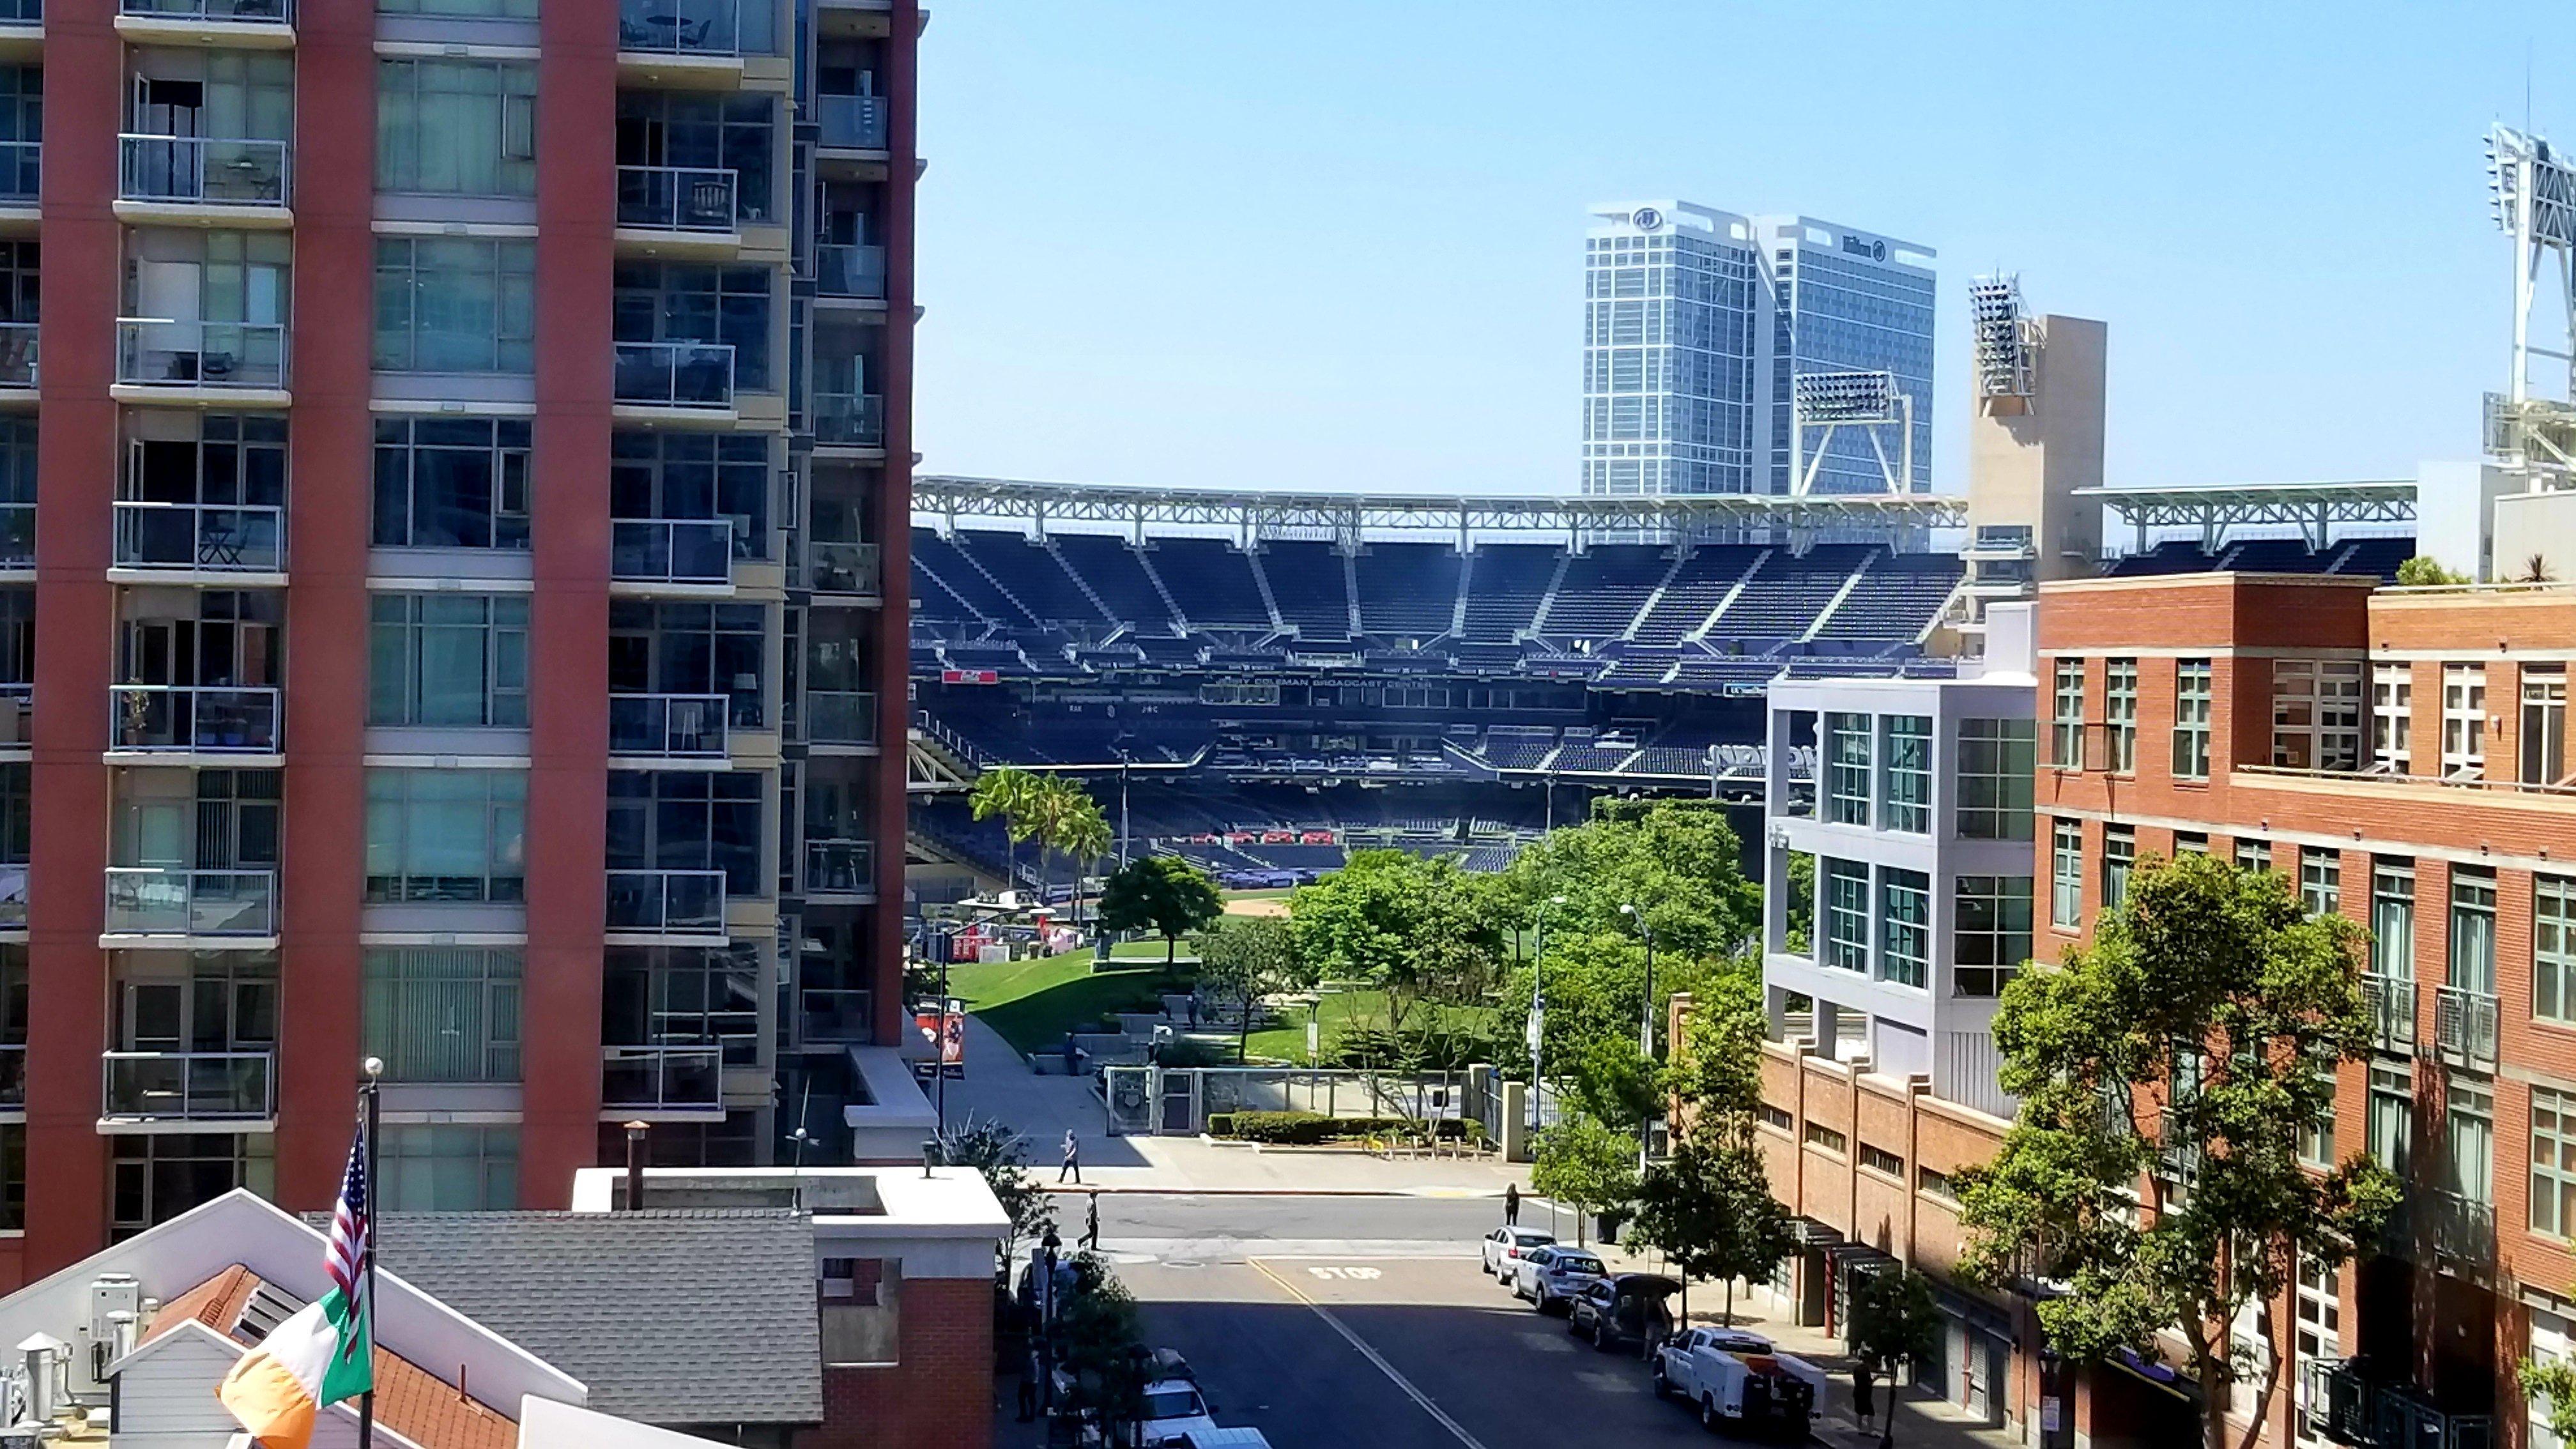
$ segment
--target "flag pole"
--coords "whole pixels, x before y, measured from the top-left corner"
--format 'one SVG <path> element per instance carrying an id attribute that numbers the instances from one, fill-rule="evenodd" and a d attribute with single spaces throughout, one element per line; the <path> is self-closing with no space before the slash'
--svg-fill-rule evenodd
<path id="1" fill-rule="evenodd" d="M 380 1058 L 369 1056 L 363 1062 L 362 1102 L 365 1140 L 365 1189 L 364 1220 L 365 1240 L 363 1325 L 366 1338 L 365 1350 L 369 1355 L 369 1387 L 360 1395 L 357 1449 L 374 1449 L 375 1390 L 373 1386 L 372 1357 L 377 1331 L 376 1254 L 378 1185 L 378 1132 L 380 1121 L 379 1078 L 384 1065 Z"/>

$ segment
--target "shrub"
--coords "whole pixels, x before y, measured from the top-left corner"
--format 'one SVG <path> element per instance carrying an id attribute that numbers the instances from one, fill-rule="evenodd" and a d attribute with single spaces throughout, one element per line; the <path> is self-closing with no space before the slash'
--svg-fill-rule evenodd
<path id="1" fill-rule="evenodd" d="M 1393 1117 L 1331 1117 L 1306 1111 L 1248 1112 L 1212 1114 L 1208 1120 L 1209 1135 L 1275 1145 L 1312 1145 L 1399 1133 L 1418 1133 L 1424 1124 Z M 1441 1140 L 1464 1140 L 1468 1124 L 1452 1119 L 1439 1121 L 1435 1127 Z"/>
<path id="2" fill-rule="evenodd" d="M 1232 1053 L 1207 1042 L 1177 1037 L 1162 1044 L 1157 1054 L 1158 1064 L 1170 1068 L 1200 1068 L 1231 1064 Z"/>
<path id="3" fill-rule="evenodd" d="M 1221 1138 L 1230 1138 L 1236 1136 L 1236 1113 L 1211 1113 L 1207 1120 L 1207 1131 L 1210 1136 Z"/>

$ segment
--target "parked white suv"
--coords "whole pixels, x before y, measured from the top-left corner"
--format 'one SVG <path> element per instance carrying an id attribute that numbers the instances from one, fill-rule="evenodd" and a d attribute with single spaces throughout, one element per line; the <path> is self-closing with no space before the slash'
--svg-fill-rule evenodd
<path id="1" fill-rule="evenodd" d="M 1555 1239 L 1548 1233 L 1508 1226 L 1493 1229 L 1483 1240 L 1480 1253 L 1482 1270 L 1487 1276 L 1495 1278 L 1507 1287 L 1511 1287 L 1520 1257 L 1529 1250 L 1554 1243 Z"/>

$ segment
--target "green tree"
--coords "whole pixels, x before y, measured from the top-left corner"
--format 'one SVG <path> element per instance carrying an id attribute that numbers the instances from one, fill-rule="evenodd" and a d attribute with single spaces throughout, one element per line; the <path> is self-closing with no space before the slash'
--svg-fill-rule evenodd
<path id="1" fill-rule="evenodd" d="M 1238 1044 L 1238 1061 L 1245 1056 L 1254 1002 L 1269 993 L 1312 985 L 1314 978 L 1304 967 L 1287 919 L 1275 916 L 1221 916 L 1199 932 L 1195 946 L 1200 959 L 1199 982 L 1203 987 L 1212 985 L 1239 999 L 1243 1007 Z"/>
<path id="2" fill-rule="evenodd" d="M 1004 825 L 1009 852 L 1006 860 L 1007 886 L 1017 887 L 1016 847 L 1035 833 L 1036 821 L 1033 813 L 1046 780 L 1035 773 L 1014 767 L 1000 767 L 979 773 L 969 797 L 973 818 L 978 821 L 999 817 Z"/>
<path id="3" fill-rule="evenodd" d="M 1003 1245 L 1003 1260 L 1006 1265 L 1015 1257 L 1017 1241 L 1038 1239 L 1056 1226 L 1052 1199 L 1028 1168 L 1025 1138 L 998 1120 L 969 1117 L 942 1140 L 942 1161 L 951 1166 L 972 1167 L 981 1174 L 1008 1218 L 1008 1230 Z"/>
<path id="4" fill-rule="evenodd" d="M 2173 862 L 2142 862 L 2120 910 L 2100 918 L 2091 948 L 2070 950 L 2062 967 L 2027 970 L 2006 989 L 1994 1022 L 2002 1086 L 2023 1103 L 1993 1162 L 1960 1175 L 1967 1273 L 1993 1284 L 2025 1271 L 2066 1286 L 2036 1307 L 2051 1340 L 2070 1356 L 2100 1361 L 2124 1349 L 2154 1358 L 2159 1330 L 2181 1338 L 2203 1391 L 2205 1443 L 2219 1449 L 2237 1368 L 2228 1330 L 2242 1306 L 2283 1292 L 2300 1260 L 2337 1265 L 2379 1229 L 2399 1193 L 2388 1171 L 2358 1154 L 2323 1172 L 2302 1165 L 2301 1140 L 2333 1110 L 2332 1064 L 2362 1059 L 2371 1031 L 2358 983 L 2360 931 L 2338 917 L 2307 914 L 2281 876 L 2191 854 Z"/>
<path id="5" fill-rule="evenodd" d="M 1208 924 L 1222 913 L 1222 900 L 1212 879 L 1197 867 L 1174 855 L 1139 858 L 1109 875 L 1099 902 L 1099 919 L 1105 928 L 1117 931 L 1151 930 L 1167 940 L 1167 970 L 1175 957 L 1177 939 Z"/>
<path id="6" fill-rule="evenodd" d="M 1638 1142 L 1632 1133 L 1622 1132 L 1577 1110 L 1538 1134 L 1531 1178 L 1533 1191 L 1571 1205 L 1577 1213 L 1578 1243 L 1587 1242 L 1585 1215 L 1633 1201 L 1638 1191 Z"/>
<path id="7" fill-rule="evenodd" d="M 1811 953 L 1810 937 L 1814 918 L 1816 857 L 1809 852 L 1790 852 L 1786 874 L 1789 897 L 1786 939 L 1789 953 L 1803 956 Z"/>
<path id="8" fill-rule="evenodd" d="M 1494 877 L 1467 873 L 1449 859 L 1426 859 L 1396 850 L 1354 851 L 1343 868 L 1293 892 L 1289 916 L 1293 942 L 1303 962 L 1320 977 L 1364 981 L 1385 993 L 1389 1030 L 1401 1030 L 1413 1007 L 1424 1001 L 1448 1004 L 1479 1002 L 1496 983 L 1501 963 L 1504 909 Z"/>
<path id="9" fill-rule="evenodd" d="M 1668 1158 L 1648 1168 L 1639 1190 L 1633 1241 L 1658 1249 L 1681 1271 L 1683 1320 L 1688 1321 L 1687 1289 L 1691 1276 L 1714 1278 L 1725 1284 L 1725 1320 L 1731 1324 L 1734 1280 L 1767 1280 L 1796 1245 L 1789 1214 L 1770 1192 L 1767 1162 L 1751 1134 L 1729 1119 L 1701 1118 Z"/>
<path id="10" fill-rule="evenodd" d="M 1748 961 L 1709 975 L 1695 989 L 1667 1077 L 1667 1086 L 1681 1118 L 1734 1117 L 1748 1123 L 1760 1107 L 1760 1045 L 1767 1032 L 1759 967 Z"/>
<path id="11" fill-rule="evenodd" d="M 1921 1274 L 1900 1265 L 1860 1277 L 1851 1291 L 1846 1338 L 1853 1357 L 1877 1366 L 1889 1391 L 1880 1444 L 1892 1445 L 1897 1372 L 1900 1366 L 1920 1363 L 1936 1354 L 1942 1325 L 1929 1281 Z"/>
<path id="12" fill-rule="evenodd" d="M 1099 1255 L 1085 1252 L 1072 1258 L 1074 1286 L 1060 1298 L 1054 1330 L 1063 1366 L 1072 1378 L 1069 1408 L 1095 1412 L 1111 1443 L 1129 1442 L 1129 1434 L 1140 1414 L 1147 1372 L 1136 1301 Z"/>
<path id="13" fill-rule="evenodd" d="M 2400 562 L 2394 581 L 2400 586 L 2410 587 L 2460 585 L 2473 582 L 2467 575 L 2451 572 L 2429 555 L 2417 555 Z"/>
<path id="14" fill-rule="evenodd" d="M 2529 1404 L 2528 1412 L 2531 1423 L 2545 1425 L 2560 1444 L 2576 1443 L 2576 1364 L 2560 1359 L 2544 1361 L 2527 1358 L 2520 1363 L 2517 1372 L 2520 1386 Z"/>
<path id="15" fill-rule="evenodd" d="M 1079 919 L 1082 899 L 1081 882 L 1089 867 L 1109 850 L 1112 832 L 1101 809 L 1085 787 L 1066 777 L 1045 777 L 1031 802 L 1032 830 L 1042 849 L 1069 856 L 1075 865 L 1074 914 Z"/>
<path id="16" fill-rule="evenodd" d="M 1520 853 L 1503 877 L 1524 918 L 1534 916 L 1537 903 L 1563 894 L 1567 904 L 1548 908 L 1548 936 L 1598 934 L 1633 938 L 1636 927 L 1620 908 L 1631 904 L 1644 914 L 1657 946 L 1660 967 L 1664 958 L 1732 956 L 1754 939 L 1759 923 L 1759 889 L 1742 874 L 1742 844 L 1718 802 L 1682 800 L 1633 801 L 1604 798 L 1587 824 L 1555 830 Z"/>

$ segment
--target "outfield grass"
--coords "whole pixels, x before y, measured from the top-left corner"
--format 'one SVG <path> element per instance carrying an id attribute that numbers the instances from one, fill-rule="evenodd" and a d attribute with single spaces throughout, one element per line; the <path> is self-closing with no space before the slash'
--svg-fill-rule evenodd
<path id="1" fill-rule="evenodd" d="M 1057 1051 L 1067 1030 L 1089 1030 L 1105 1012 L 1157 1010 L 1163 990 L 1176 989 L 1174 980 L 1161 969 L 1162 942 L 1151 942 L 1151 964 L 1093 972 L 1093 954 L 1088 948 L 1056 956 L 1002 963 L 953 965 L 949 972 L 950 991 L 1025 1056 Z M 1113 960 L 1128 960 L 1127 945 L 1114 952 Z"/>

